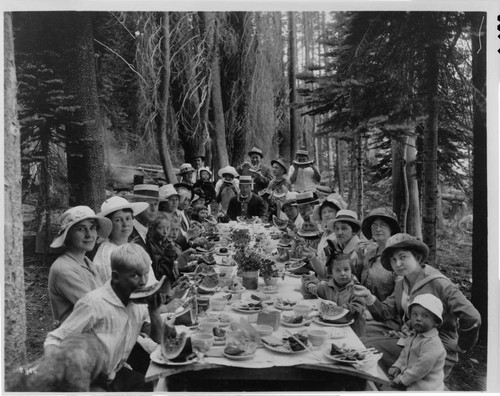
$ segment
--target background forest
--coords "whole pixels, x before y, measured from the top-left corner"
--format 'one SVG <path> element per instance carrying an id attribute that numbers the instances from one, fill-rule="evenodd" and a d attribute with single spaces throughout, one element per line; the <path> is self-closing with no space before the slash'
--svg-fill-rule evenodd
<path id="1" fill-rule="evenodd" d="M 52 259 L 45 246 L 54 237 L 56 217 L 69 206 L 85 203 L 98 211 L 107 194 L 132 187 L 135 174 L 157 183 L 177 182 L 176 171 L 181 163 L 190 161 L 194 153 L 205 153 L 207 165 L 216 171 L 227 164 L 241 165 L 250 146 L 261 147 L 266 162 L 281 155 L 289 164 L 299 146 L 308 148 L 321 172 L 324 191 L 339 191 L 361 218 L 374 206 L 392 206 L 407 232 L 421 237 L 431 248 L 431 260 L 469 296 L 484 318 L 482 342 L 476 349 L 480 356 L 465 357 L 463 371 L 479 370 L 477 382 L 471 389 L 459 383 L 461 366 L 451 387 L 455 390 L 484 390 L 487 317 L 487 272 L 476 263 L 486 262 L 486 239 L 472 238 L 472 227 L 485 227 L 486 205 L 472 205 L 486 198 L 486 165 L 486 96 L 485 13 L 451 12 L 17 12 L 12 14 L 12 60 L 15 70 L 21 153 L 25 254 L 26 300 L 43 304 L 43 294 L 33 288 L 42 286 Z M 38 306 L 33 315 L 43 315 L 41 331 L 27 328 L 29 343 L 12 355 L 10 365 L 27 357 L 36 358 L 51 323 L 47 307 Z M 14 312 L 12 322 L 24 313 Z M 13 332 L 26 339 L 22 329 Z"/>

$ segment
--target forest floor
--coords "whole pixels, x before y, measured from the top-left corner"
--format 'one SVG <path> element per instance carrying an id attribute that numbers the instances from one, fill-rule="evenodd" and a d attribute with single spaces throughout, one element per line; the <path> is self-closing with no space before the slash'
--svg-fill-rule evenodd
<path id="1" fill-rule="evenodd" d="M 41 356 L 43 352 L 43 343 L 47 334 L 53 327 L 49 301 L 47 293 L 47 286 L 49 266 L 43 266 L 39 257 L 25 257 L 25 287 L 27 311 L 27 355 L 28 361 L 32 362 Z M 438 251 L 439 269 L 454 282 L 459 286 L 466 296 L 470 299 L 471 277 L 471 246 L 470 241 L 463 238 L 457 238 L 453 235 L 441 235 L 442 239 Z M 472 351 L 461 355 L 460 360 L 445 382 L 450 391 L 486 391 L 487 359 L 487 347 L 485 342 L 479 342 Z"/>

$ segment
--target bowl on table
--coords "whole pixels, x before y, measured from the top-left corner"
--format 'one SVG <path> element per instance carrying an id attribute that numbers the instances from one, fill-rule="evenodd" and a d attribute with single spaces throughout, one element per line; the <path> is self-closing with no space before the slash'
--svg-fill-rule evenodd
<path id="1" fill-rule="evenodd" d="M 207 333 L 211 334 L 213 333 L 213 329 L 219 327 L 220 321 L 219 323 L 219 319 L 210 317 L 207 317 L 199 320 L 199 329 L 201 333 Z"/>
<path id="2" fill-rule="evenodd" d="M 313 346 L 320 346 L 327 340 L 328 336 L 329 336 L 327 332 L 323 330 L 312 329 L 308 331 L 308 337 L 310 341 Z"/>
<path id="3" fill-rule="evenodd" d="M 268 336 L 272 334 L 274 329 L 273 328 L 272 326 L 259 324 L 260 325 L 256 325 L 255 327 L 259 335 L 262 337 Z"/>
<path id="4" fill-rule="evenodd" d="M 212 334 L 204 333 L 199 333 L 191 335 L 191 341 L 193 348 L 194 349 L 200 352 L 205 353 L 213 346 L 214 342 L 214 338 Z"/>
<path id="5" fill-rule="evenodd" d="M 210 300 L 210 305 L 213 311 L 222 311 L 226 308 L 227 304 L 227 300 L 224 298 L 215 297 Z"/>
<path id="6" fill-rule="evenodd" d="M 312 310 L 312 308 L 308 305 L 302 304 L 298 304 L 293 306 L 293 311 L 294 313 L 297 317 L 302 316 L 307 316 Z"/>

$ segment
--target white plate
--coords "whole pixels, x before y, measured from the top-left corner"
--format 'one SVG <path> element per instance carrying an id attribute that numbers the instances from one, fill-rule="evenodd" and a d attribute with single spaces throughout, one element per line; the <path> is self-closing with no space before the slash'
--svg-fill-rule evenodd
<path id="1" fill-rule="evenodd" d="M 276 286 L 264 286 L 259 289 L 259 291 L 260 291 L 267 294 L 274 294 L 278 293 L 278 287 Z"/>
<path id="2" fill-rule="evenodd" d="M 226 343 L 226 339 L 220 341 L 216 341 L 214 340 L 213 346 L 224 346 Z"/>
<path id="3" fill-rule="evenodd" d="M 313 322 L 314 322 L 321 325 L 331 327 L 346 327 L 354 323 L 354 320 L 352 320 L 346 323 L 340 324 L 332 323 L 328 323 L 324 322 L 320 319 L 318 317 L 314 317 L 316 318 L 313 318 Z"/>
<path id="4" fill-rule="evenodd" d="M 237 361 L 246 360 L 253 358 L 255 355 L 255 351 L 253 354 L 247 355 L 244 354 L 240 355 L 230 355 L 223 352 L 224 357 L 225 357 L 228 359 Z"/>
<path id="5" fill-rule="evenodd" d="M 281 310 L 288 311 L 292 310 L 293 308 L 293 306 L 291 305 L 284 305 L 281 303 L 277 301 L 274 304 L 275 307 Z"/>
<path id="6" fill-rule="evenodd" d="M 273 346 L 269 345 L 264 342 L 262 343 L 264 346 L 264 347 L 272 351 L 280 353 L 289 354 L 296 354 L 300 353 L 307 352 L 307 349 L 303 349 L 298 351 L 294 351 L 290 350 L 284 346 Z"/>
<path id="7" fill-rule="evenodd" d="M 324 354 L 326 358 L 332 361 L 342 364 L 356 365 L 357 364 L 363 364 L 372 360 L 377 356 L 373 354 L 368 354 L 368 355 L 365 359 L 361 360 L 346 360 L 341 358 L 337 358 L 335 355 L 331 355 L 327 350 Z"/>
<path id="8" fill-rule="evenodd" d="M 150 354 L 151 361 L 158 364 L 163 365 L 179 366 L 188 365 L 196 362 L 199 361 L 199 358 L 196 354 L 192 359 L 182 362 L 174 362 L 163 358 L 161 354 L 161 346 L 158 346 L 157 349 Z"/>
<path id="9" fill-rule="evenodd" d="M 230 293 L 235 294 L 244 292 L 246 289 L 245 287 L 241 286 L 241 289 L 237 290 L 238 291 L 232 290 L 228 287 L 230 286 L 224 286 L 222 289 L 222 291 L 226 293 Z"/>
<path id="10" fill-rule="evenodd" d="M 243 303 L 233 303 L 235 304 L 231 305 L 231 308 L 239 312 L 246 313 L 257 313 L 262 311 L 263 309 L 263 307 L 255 307 L 251 309 L 247 309 L 241 308 L 242 304 Z"/>
<path id="11" fill-rule="evenodd" d="M 208 250 L 201 247 L 196 247 L 195 250 L 200 253 L 210 253 L 214 252 L 214 247 Z"/>
<path id="12" fill-rule="evenodd" d="M 304 325 L 305 323 L 304 319 L 301 323 L 292 323 L 286 322 L 282 320 L 281 323 L 283 326 L 288 327 L 300 327 Z"/>

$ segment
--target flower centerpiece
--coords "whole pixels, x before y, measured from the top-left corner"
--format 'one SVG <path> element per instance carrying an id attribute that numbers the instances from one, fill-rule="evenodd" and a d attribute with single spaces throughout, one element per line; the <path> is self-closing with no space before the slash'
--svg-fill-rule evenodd
<path id="1" fill-rule="evenodd" d="M 261 255 L 254 250 L 238 249 L 232 259 L 236 262 L 238 269 L 238 273 L 241 274 L 243 280 L 242 282 L 244 287 L 251 290 L 256 290 L 258 285 L 258 274 L 261 267 L 261 263 L 263 259 Z"/>
<path id="2" fill-rule="evenodd" d="M 276 285 L 278 278 L 282 275 L 283 280 L 284 275 L 280 274 L 280 271 L 276 268 L 275 264 L 272 260 L 268 259 L 264 259 L 261 263 L 260 270 L 260 276 L 264 278 L 265 284 L 269 286 L 272 285 Z"/>
<path id="3" fill-rule="evenodd" d="M 237 229 L 232 232 L 231 237 L 232 241 L 234 245 L 237 249 L 244 249 L 249 245 L 251 238 L 248 229 Z"/>

